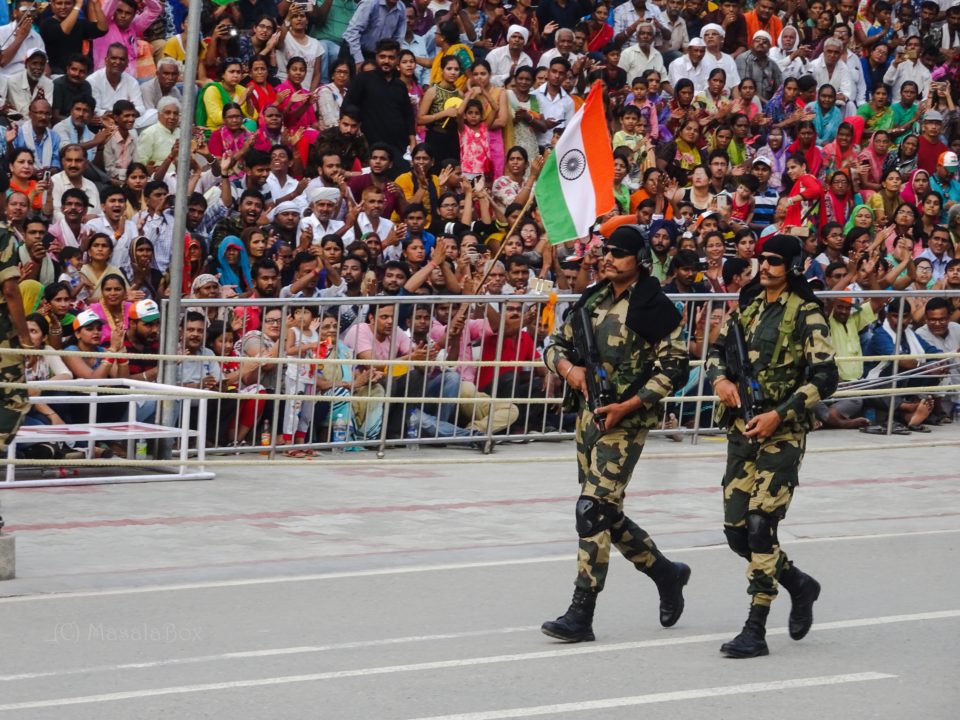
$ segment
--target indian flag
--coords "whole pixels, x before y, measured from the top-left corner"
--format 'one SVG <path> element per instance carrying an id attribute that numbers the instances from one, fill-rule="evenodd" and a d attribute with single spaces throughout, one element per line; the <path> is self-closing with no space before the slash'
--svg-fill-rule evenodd
<path id="1" fill-rule="evenodd" d="M 549 240 L 553 245 L 587 236 L 597 217 L 608 212 L 614 207 L 613 182 L 614 171 L 611 144 L 604 112 L 601 85 L 599 81 L 593 86 L 584 104 L 566 128 L 546 161 L 535 187 L 535 196 Z"/>

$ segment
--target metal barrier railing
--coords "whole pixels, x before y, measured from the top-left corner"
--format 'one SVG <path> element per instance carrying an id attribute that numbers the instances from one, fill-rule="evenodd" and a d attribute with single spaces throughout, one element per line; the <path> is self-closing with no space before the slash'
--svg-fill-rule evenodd
<path id="1" fill-rule="evenodd" d="M 206 428 L 208 454 L 308 454 L 320 451 L 374 450 L 381 459 L 389 448 L 444 444 L 479 448 L 489 454 L 498 442 L 572 439 L 574 416 L 561 410 L 564 382 L 547 371 L 539 357 L 551 329 L 540 326 L 542 305 L 551 301 L 543 295 L 287 298 L 283 299 L 184 300 L 179 348 L 160 348 L 159 363 L 179 362 L 183 384 L 197 382 L 210 402 Z M 722 432 L 713 423 L 713 400 L 703 369 L 708 347 L 726 318 L 727 305 L 736 295 L 698 294 L 672 296 L 684 315 L 684 331 L 691 353 L 691 377 L 686 386 L 664 401 L 654 433 L 680 440 Z M 895 372 L 882 388 L 863 383 L 845 385 L 838 395 L 868 397 L 896 394 L 899 375 Z M 940 290 L 908 293 L 848 292 L 821 293 L 824 297 L 897 298 L 954 295 Z M 557 323 L 575 295 L 556 298 Z M 931 381 L 922 391 L 960 390 L 956 387 L 937 388 Z M 195 366 L 202 365 L 208 376 L 197 376 Z M 956 353 L 940 356 L 956 362 Z M 159 399 L 173 395 L 158 391 Z"/>

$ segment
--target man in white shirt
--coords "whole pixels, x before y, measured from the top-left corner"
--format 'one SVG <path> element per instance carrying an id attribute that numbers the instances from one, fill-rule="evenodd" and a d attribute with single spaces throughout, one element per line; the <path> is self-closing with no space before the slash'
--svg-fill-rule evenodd
<path id="1" fill-rule="evenodd" d="M 850 39 L 849 28 L 845 25 L 838 25 L 834 31 L 834 38 L 839 40 L 843 45 L 843 51 L 841 55 L 841 62 L 845 64 L 851 83 L 851 95 L 848 100 L 845 115 L 855 115 L 858 107 L 866 102 L 866 83 L 860 56 L 849 50 Z"/>
<path id="2" fill-rule="evenodd" d="M 112 109 L 118 100 L 126 100 L 132 103 L 139 114 L 135 127 L 139 129 L 148 127 L 157 121 L 157 110 L 147 109 L 144 104 L 140 87 L 136 79 L 125 72 L 129 63 L 127 48 L 119 43 L 114 43 L 109 46 L 104 67 L 95 71 L 86 78 L 91 87 L 98 111 L 102 113 L 107 109 Z"/>
<path id="3" fill-rule="evenodd" d="M 312 234 L 312 243 L 316 245 L 320 244 L 323 237 L 329 234 L 335 234 L 344 227 L 344 223 L 332 217 L 335 210 L 341 198 L 341 193 L 335 188 L 318 187 L 313 189 L 308 196 L 309 204 L 312 214 L 302 218 L 298 228 L 298 238 L 302 235 L 305 229 L 309 228 Z"/>
<path id="4" fill-rule="evenodd" d="M 265 182 L 265 187 L 269 190 L 271 198 L 277 203 L 292 201 L 296 203 L 301 210 L 305 209 L 307 202 L 305 198 L 301 200 L 300 197 L 309 180 L 306 179 L 299 181 L 288 172 L 293 159 L 291 151 L 287 146 L 276 146 L 270 150 L 270 172 Z"/>
<path id="5" fill-rule="evenodd" d="M 925 53 L 921 55 L 921 39 L 917 37 L 911 37 L 906 42 L 905 46 L 898 47 L 895 58 L 886 71 L 883 78 L 884 84 L 892 86 L 893 90 L 892 103 L 898 102 L 900 98 L 900 89 L 904 82 L 911 81 L 916 82 L 919 89 L 919 98 L 925 98 L 931 79 L 931 72 L 924 63 Z"/>
<path id="6" fill-rule="evenodd" d="M 647 21 L 653 22 L 658 28 L 669 28 L 670 24 L 661 9 L 647 0 L 632 0 L 617 6 L 614 15 L 614 42 L 619 43 L 624 51 L 636 42 L 636 32 L 642 22 Z M 628 82 L 632 79 L 628 76 Z"/>
<path id="7" fill-rule="evenodd" d="M 549 65 L 546 81 L 542 87 L 534 91 L 537 99 L 541 114 L 547 126 L 546 130 L 538 135 L 538 144 L 541 150 L 551 146 L 554 134 L 562 130 L 572 119 L 575 113 L 573 100 L 567 92 L 562 89 L 562 82 L 570 68 L 569 63 L 562 58 L 555 58 Z"/>
<path id="8" fill-rule="evenodd" d="M 942 34 L 941 49 L 948 58 L 955 57 L 960 51 L 960 5 L 956 4 L 956 0 L 941 0 L 941 8 L 944 8 L 946 13 L 946 21 L 942 28 Z"/>
<path id="9" fill-rule="evenodd" d="M 667 73 L 661 53 L 653 48 L 655 29 L 652 23 L 643 22 L 638 27 L 636 37 L 638 42 L 622 51 L 619 65 L 626 73 L 627 84 L 631 84 L 635 78 L 641 77 L 644 71 L 651 69 L 657 71 L 662 79 L 666 77 Z"/>
<path id="10" fill-rule="evenodd" d="M 21 1 L 14 3 L 13 16 L 13 21 L 0 28 L 0 73 L 7 76 L 12 75 L 24 69 L 25 61 L 30 52 L 36 49 L 44 50 L 45 46 L 42 38 L 37 31 L 33 29 L 33 3 Z M 47 99 L 52 101 L 52 95 Z"/>
<path id="11" fill-rule="evenodd" d="M 111 264 L 121 269 L 129 276 L 131 271 L 130 244 L 140 235 L 136 225 L 133 221 L 125 219 L 126 203 L 126 197 L 122 189 L 117 186 L 111 186 L 106 189 L 101 201 L 102 214 L 84 225 L 84 230 L 91 234 L 100 233 L 105 233 L 113 240 L 114 244 Z"/>
<path id="12" fill-rule="evenodd" d="M 181 106 L 179 102 L 175 97 L 165 96 L 159 102 L 156 109 L 158 121 L 141 132 L 137 138 L 136 161 L 146 164 L 149 174 L 153 172 L 172 152 L 180 133 Z"/>
<path id="13" fill-rule="evenodd" d="M 845 48 L 842 42 L 834 38 L 830 38 L 825 41 L 822 54 L 807 65 L 807 73 L 816 79 L 818 95 L 821 87 L 826 84 L 833 86 L 837 93 L 837 103 L 842 109 L 846 102 L 852 98 L 853 92 L 853 86 L 847 64 L 841 61 Z"/>
<path id="14" fill-rule="evenodd" d="M 61 162 L 64 170 L 51 176 L 51 195 L 53 207 L 53 219 L 55 223 L 63 217 L 61 207 L 61 197 L 66 190 L 72 188 L 82 190 L 86 195 L 91 207 L 88 212 L 91 216 L 97 216 L 101 214 L 99 193 L 96 184 L 83 176 L 87 166 L 86 154 L 80 144 L 68 144 L 61 149 Z"/>
<path id="15" fill-rule="evenodd" d="M 6 104 L 14 109 L 16 113 L 26 116 L 31 102 L 41 93 L 48 102 L 53 102 L 53 83 L 45 74 L 47 56 L 42 48 L 34 48 L 29 53 L 26 59 L 24 69 L 7 76 Z"/>
<path id="16" fill-rule="evenodd" d="M 571 68 L 581 60 L 582 56 L 574 52 L 575 38 L 573 31 L 567 28 L 562 28 L 556 31 L 555 38 L 556 45 L 553 49 L 546 51 L 541 57 L 537 67 L 549 67 L 552 60 L 556 58 L 561 58 L 567 61 Z"/>
<path id="17" fill-rule="evenodd" d="M 687 54 L 672 62 L 669 67 L 669 82 L 674 89 L 678 81 L 684 77 L 693 81 L 695 94 L 706 90 L 709 72 L 708 64 L 704 61 L 706 50 L 705 42 L 699 37 L 693 37 L 687 47 Z"/>
<path id="18" fill-rule="evenodd" d="M 345 246 L 359 238 L 355 232 L 358 227 L 361 234 L 373 232 L 383 241 L 394 228 L 394 223 L 381 216 L 385 203 L 383 191 L 374 185 L 369 185 L 362 192 L 360 205 L 362 209 L 354 223 L 350 223 L 350 228 L 342 235 Z"/>
<path id="19" fill-rule="evenodd" d="M 960 351 L 960 324 L 949 321 L 951 306 L 947 299 L 940 297 L 934 297 L 927 301 L 924 312 L 926 324 L 915 332 L 918 337 L 937 348 L 940 352 L 953 353 Z M 960 393 L 955 391 L 938 399 L 939 410 L 949 417 L 953 403 L 960 402 Z M 955 359 L 949 374 L 942 378 L 940 385 L 960 385 L 960 372 Z"/>
<path id="20" fill-rule="evenodd" d="M 493 49 L 487 54 L 486 59 L 491 67 L 491 82 L 495 85 L 503 87 L 518 67 L 533 66 L 533 61 L 523 50 L 528 40 L 529 31 L 521 25 L 512 25 L 508 28 L 507 37 L 507 44 Z"/>
<path id="21" fill-rule="evenodd" d="M 729 92 L 740 84 L 740 78 L 736 63 L 732 56 L 722 51 L 726 31 L 719 25 L 714 23 L 707 23 L 701 30 L 700 37 L 704 40 L 706 47 L 704 62 L 707 66 L 709 72 L 716 68 L 722 68 L 726 74 L 726 82 L 725 87 Z"/>

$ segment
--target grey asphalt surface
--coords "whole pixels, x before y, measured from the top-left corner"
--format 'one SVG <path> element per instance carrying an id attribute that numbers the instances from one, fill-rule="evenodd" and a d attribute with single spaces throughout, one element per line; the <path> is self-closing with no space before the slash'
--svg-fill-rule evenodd
<path id="1" fill-rule="evenodd" d="M 609 582 L 598 603 L 595 644 L 561 645 L 540 634 L 539 623 L 564 612 L 575 572 L 575 471 L 571 443 L 500 446 L 491 460 L 466 450 L 401 451 L 380 462 L 343 467 L 267 466 L 255 459 L 246 467 L 223 468 L 215 481 L 4 491 L 0 505 L 18 545 L 18 578 L 0 585 L 0 718 L 336 718 L 340 720 L 491 720 L 510 717 L 609 718 L 894 718 L 955 719 L 960 698 L 960 580 L 953 569 L 960 544 L 960 481 L 957 471 L 959 428 L 948 427 L 892 441 L 845 431 L 812 434 L 798 493 L 780 535 L 786 551 L 824 585 L 813 632 L 798 644 L 785 635 L 788 598 L 776 602 L 770 619 L 770 657 L 746 661 L 721 659 L 718 645 L 738 632 L 747 612 L 745 565 L 722 544 L 719 488 L 723 443 L 712 439 L 695 446 L 651 439 L 632 482 L 626 509 L 670 555 L 694 568 L 684 616 L 674 629 L 658 626 L 655 586 L 619 557 L 612 558 Z M 856 452 L 823 452 L 855 445 Z"/>

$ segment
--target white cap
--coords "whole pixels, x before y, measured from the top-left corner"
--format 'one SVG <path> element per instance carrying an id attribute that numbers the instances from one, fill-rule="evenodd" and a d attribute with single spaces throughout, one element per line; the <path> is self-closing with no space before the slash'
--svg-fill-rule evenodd
<path id="1" fill-rule="evenodd" d="M 718 32 L 721 36 L 725 38 L 725 32 L 724 28 L 720 25 L 715 23 L 709 23 L 704 25 L 700 33 L 700 38 L 705 38 L 705 35 L 707 32 L 712 30 Z"/>
<path id="2" fill-rule="evenodd" d="M 695 47 L 704 48 L 706 47 L 705 43 L 703 39 L 699 37 L 694 37 L 688 42 L 688 47 Z"/>

